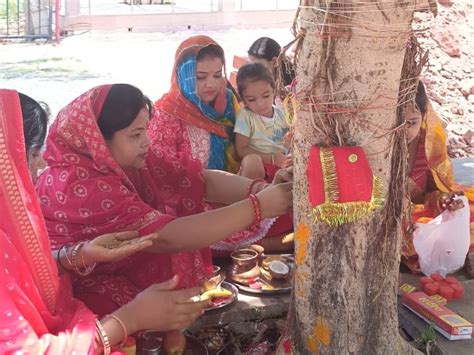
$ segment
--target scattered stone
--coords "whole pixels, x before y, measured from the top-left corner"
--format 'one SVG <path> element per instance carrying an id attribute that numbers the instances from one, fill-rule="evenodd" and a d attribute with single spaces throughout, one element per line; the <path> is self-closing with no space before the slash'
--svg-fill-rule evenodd
<path id="1" fill-rule="evenodd" d="M 431 99 L 438 103 L 439 105 L 443 105 L 445 103 L 445 99 L 441 96 L 439 95 L 435 92 L 431 92 L 430 95 Z"/>
<path id="2" fill-rule="evenodd" d="M 441 70 L 440 72 L 441 76 L 447 79 L 452 79 L 452 76 L 450 72 L 446 70 Z"/>
<path id="3" fill-rule="evenodd" d="M 472 78 L 468 79 L 466 79 L 461 81 L 460 86 L 460 90 L 463 95 L 466 99 L 470 96 L 468 95 L 474 94 L 474 79 Z"/>
<path id="4" fill-rule="evenodd" d="M 454 31 L 448 27 L 444 27 L 442 28 L 435 28 L 432 32 L 432 37 L 440 47 L 443 51 L 451 57 L 461 57 L 460 40 L 459 35 Z"/>
<path id="5" fill-rule="evenodd" d="M 438 3 L 444 6 L 451 6 L 453 5 L 453 1 L 451 0 L 438 0 Z"/>
<path id="6" fill-rule="evenodd" d="M 467 145 L 471 147 L 474 147 L 474 131 L 469 129 L 468 131 L 464 133 L 463 138 Z"/>

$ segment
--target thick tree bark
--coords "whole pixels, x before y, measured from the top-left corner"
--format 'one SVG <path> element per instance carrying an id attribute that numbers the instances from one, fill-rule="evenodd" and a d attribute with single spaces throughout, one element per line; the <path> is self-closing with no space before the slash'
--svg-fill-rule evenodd
<path id="1" fill-rule="evenodd" d="M 406 142 L 404 134 L 392 132 L 402 122 L 397 112 L 397 102 L 405 48 L 410 32 L 415 0 L 401 1 L 358 2 L 353 0 L 311 0 L 302 2 L 297 22 L 300 31 L 306 32 L 297 57 L 297 86 L 298 114 L 295 126 L 294 159 L 295 169 L 296 273 L 288 330 L 293 342 L 293 354 L 321 353 L 328 354 L 386 354 L 409 353 L 413 351 L 400 339 L 398 326 L 397 297 L 400 247 L 405 188 Z M 310 216 L 306 171 L 309 148 L 315 144 L 321 146 L 342 145 L 363 146 L 375 175 L 381 178 L 384 184 L 385 206 L 366 219 L 334 228 L 322 223 L 314 223 Z"/>

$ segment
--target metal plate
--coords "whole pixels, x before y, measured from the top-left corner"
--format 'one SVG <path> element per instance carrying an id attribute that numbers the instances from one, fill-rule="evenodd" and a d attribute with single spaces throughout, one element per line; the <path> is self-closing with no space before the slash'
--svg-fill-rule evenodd
<path id="1" fill-rule="evenodd" d="M 233 280 L 230 281 L 240 290 L 247 293 L 256 294 L 269 294 L 267 295 L 276 294 L 289 293 L 292 288 L 292 282 L 291 278 L 284 281 L 277 281 L 277 283 L 273 284 L 265 279 L 265 278 L 260 276 L 256 280 L 265 285 L 265 284 L 274 288 L 272 289 L 254 289 L 249 286 L 241 284 Z M 267 257 L 276 258 L 280 259 L 286 263 L 290 268 L 290 270 L 294 271 L 294 258 L 292 254 L 278 254 L 276 255 L 267 255 Z M 228 279 L 230 279 L 230 275 L 228 275 Z"/>
<path id="2" fill-rule="evenodd" d="M 162 340 L 163 332 L 151 331 L 145 331 L 140 337 L 137 341 L 137 355 L 167 355 L 167 353 L 162 347 Z M 188 334 L 184 334 L 186 339 L 186 346 L 183 355 L 208 355 L 208 351 L 204 344 L 200 340 L 195 337 Z"/>
<path id="3" fill-rule="evenodd" d="M 214 306 L 212 302 L 210 307 L 206 308 L 206 311 L 212 311 L 218 309 L 220 309 L 226 307 L 235 302 L 238 298 L 238 294 L 239 292 L 237 287 L 233 284 L 229 282 L 225 281 L 221 283 L 221 287 L 228 290 L 232 292 L 232 296 L 230 296 L 218 304 L 215 305 Z"/>
<path id="4" fill-rule="evenodd" d="M 289 293 L 291 290 L 291 286 L 287 287 L 277 288 L 272 289 L 274 290 L 255 289 L 251 288 L 251 287 L 236 283 L 234 283 L 240 291 L 243 291 L 248 293 L 257 294 L 267 294 L 269 295 L 274 294 L 278 294 Z"/>

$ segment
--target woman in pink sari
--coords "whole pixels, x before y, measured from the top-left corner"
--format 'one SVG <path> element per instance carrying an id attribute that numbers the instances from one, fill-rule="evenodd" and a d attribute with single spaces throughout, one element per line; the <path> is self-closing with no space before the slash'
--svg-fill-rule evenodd
<path id="1" fill-rule="evenodd" d="M 226 243 L 238 244 L 258 236 L 262 227 L 261 219 L 279 216 L 291 209 L 291 184 L 275 185 L 247 198 L 251 181 L 245 178 L 214 171 L 202 171 L 200 163 L 190 157 L 175 155 L 165 155 L 150 148 L 146 130 L 152 106 L 139 89 L 124 83 L 97 87 L 80 96 L 64 108 L 50 128 L 45 156 L 49 168 L 38 178 L 37 190 L 54 250 L 66 246 L 66 253 L 75 245 L 91 239 L 101 234 L 126 230 L 137 230 L 141 236 L 158 231 L 159 236 L 148 249 L 149 253 L 140 253 L 119 262 L 98 265 L 89 275 L 73 275 L 74 294 L 98 314 L 109 313 L 127 302 L 152 283 L 164 281 L 176 274 L 180 276 L 180 287 L 198 286 L 210 275 L 212 267 L 209 246 L 249 227 L 249 231 L 238 234 Z M 227 207 L 203 213 L 203 201 L 204 199 L 232 205 Z"/>
<path id="2" fill-rule="evenodd" d="M 39 203 L 36 198 L 28 168 L 27 152 L 24 145 L 22 114 L 18 92 L 11 90 L 0 90 L 0 213 L 2 217 L 0 221 L 0 354 L 93 354 L 110 353 L 110 346 L 117 344 L 128 334 L 144 329 L 180 329 L 190 324 L 201 312 L 205 303 L 179 303 L 196 294 L 198 290 L 169 291 L 176 285 L 176 280 L 160 285 L 155 285 L 142 292 L 136 299 L 100 321 L 84 304 L 72 297 L 72 291 L 68 275 L 59 273 L 50 251 L 50 245 Z"/>

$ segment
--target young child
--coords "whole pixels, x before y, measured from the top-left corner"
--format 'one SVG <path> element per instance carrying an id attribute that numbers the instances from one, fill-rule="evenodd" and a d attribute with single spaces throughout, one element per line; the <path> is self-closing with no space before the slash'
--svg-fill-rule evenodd
<path id="1" fill-rule="evenodd" d="M 289 129 L 284 112 L 274 105 L 275 85 L 272 73 L 262 64 L 254 62 L 245 65 L 240 68 L 237 75 L 237 83 L 238 91 L 246 107 L 238 112 L 234 129 L 237 153 L 242 160 L 239 174 L 251 179 L 264 178 L 270 182 L 276 171 L 288 164 L 289 159 L 286 154 L 285 139 Z"/>

